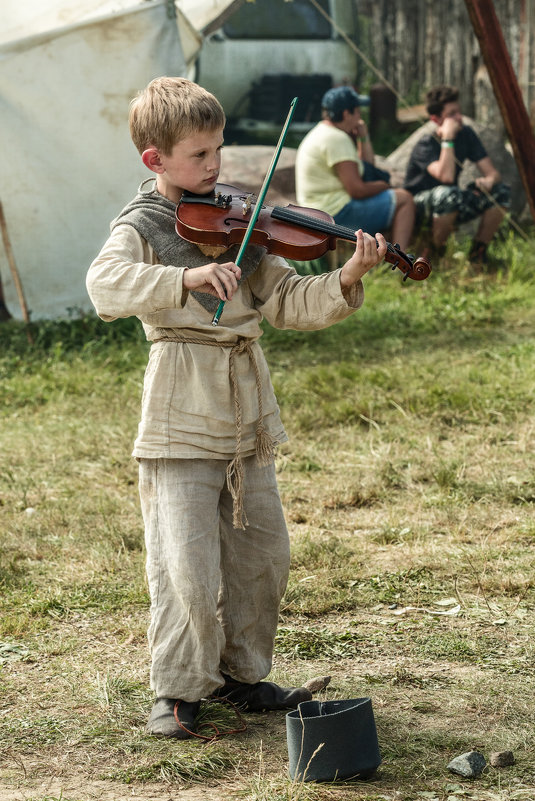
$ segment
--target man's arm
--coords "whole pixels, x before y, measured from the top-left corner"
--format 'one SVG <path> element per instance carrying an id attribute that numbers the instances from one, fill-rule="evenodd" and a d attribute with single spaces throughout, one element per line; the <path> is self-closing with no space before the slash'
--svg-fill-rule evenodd
<path id="1" fill-rule="evenodd" d="M 480 172 L 481 176 L 477 178 L 475 182 L 478 187 L 488 191 L 490 191 L 495 184 L 500 181 L 501 177 L 500 174 L 493 164 L 490 158 L 488 156 L 475 163 Z"/>
<path id="2" fill-rule="evenodd" d="M 431 163 L 427 166 L 427 170 L 431 176 L 442 184 L 451 184 L 455 183 L 456 169 L 454 146 L 441 146 L 441 151 L 439 159 Z"/>
<path id="3" fill-rule="evenodd" d="M 365 121 L 361 119 L 352 133 L 361 160 L 374 164 L 375 162 L 375 155 L 373 147 Z"/>
<path id="4" fill-rule="evenodd" d="M 446 118 L 441 126 L 438 126 L 436 132 L 441 142 L 441 151 L 439 159 L 429 164 L 427 168 L 430 175 L 442 184 L 451 184 L 455 183 L 456 173 L 456 167 L 454 145 L 455 138 L 462 127 L 458 120 L 451 118 Z"/>
<path id="5" fill-rule="evenodd" d="M 366 182 L 362 180 L 357 163 L 353 161 L 343 161 L 334 165 L 334 169 L 338 177 L 344 188 L 353 199 L 363 199 L 374 196 L 385 190 L 390 188 L 386 181 L 372 181 Z"/>

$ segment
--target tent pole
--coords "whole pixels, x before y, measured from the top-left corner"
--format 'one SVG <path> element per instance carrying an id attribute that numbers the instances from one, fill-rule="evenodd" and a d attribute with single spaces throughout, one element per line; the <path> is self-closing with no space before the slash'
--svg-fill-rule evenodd
<path id="1" fill-rule="evenodd" d="M 19 273 L 16 266 L 4 212 L 2 203 L 0 200 L 0 225 L 4 247 L 6 255 L 16 289 L 23 317 L 24 321 L 29 324 L 30 320 Z"/>
<path id="2" fill-rule="evenodd" d="M 7 307 L 5 301 L 3 290 L 2 280 L 0 274 L 0 322 L 5 321 L 12 318 L 12 316 Z"/>

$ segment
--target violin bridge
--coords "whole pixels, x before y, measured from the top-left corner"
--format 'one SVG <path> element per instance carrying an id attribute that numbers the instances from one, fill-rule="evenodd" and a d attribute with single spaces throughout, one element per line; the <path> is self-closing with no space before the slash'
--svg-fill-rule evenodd
<path id="1" fill-rule="evenodd" d="M 247 215 L 251 208 L 253 196 L 252 194 L 248 194 L 242 203 L 242 212 L 243 216 Z"/>
<path id="2" fill-rule="evenodd" d="M 232 195 L 225 195 L 219 191 L 215 194 L 215 206 L 223 208 L 229 208 L 232 203 Z"/>

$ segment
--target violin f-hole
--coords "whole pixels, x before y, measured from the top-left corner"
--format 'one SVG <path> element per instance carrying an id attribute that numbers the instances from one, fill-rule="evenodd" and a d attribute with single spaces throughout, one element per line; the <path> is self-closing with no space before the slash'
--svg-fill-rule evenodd
<path id="1" fill-rule="evenodd" d="M 226 217 L 223 222 L 225 226 L 230 226 L 232 222 L 237 223 L 243 223 L 243 219 L 230 217 Z"/>

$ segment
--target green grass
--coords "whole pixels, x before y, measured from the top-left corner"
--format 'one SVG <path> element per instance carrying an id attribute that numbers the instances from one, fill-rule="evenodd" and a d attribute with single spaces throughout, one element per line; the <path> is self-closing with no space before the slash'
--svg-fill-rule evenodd
<path id="1" fill-rule="evenodd" d="M 535 568 L 534 478 L 535 346 L 535 260 L 530 243 L 510 235 L 493 247 L 507 268 L 474 275 L 466 261 L 467 242 L 453 242 L 426 282 L 402 282 L 399 272 L 377 267 L 366 279 L 365 306 L 345 322 L 319 332 L 276 331 L 265 325 L 262 339 L 290 441 L 277 454 L 278 477 L 292 541 L 291 576 L 281 610 L 272 679 L 293 684 L 317 676 L 332 676 L 320 698 L 372 697 L 383 761 L 376 779 L 365 784 L 313 786 L 288 779 L 284 713 L 246 716 L 248 730 L 212 743 L 159 741 L 143 733 L 151 700 L 146 633 L 149 601 L 144 574 L 143 530 L 137 494 L 136 465 L 130 454 L 138 419 L 147 346 L 138 323 L 130 319 L 107 325 L 92 316 L 31 324 L 3 323 L 0 362 L 0 615 L 0 690 L 4 713 L 0 718 L 0 797 L 39 801 L 116 800 L 128 797 L 132 787 L 140 801 L 185 792 L 189 800 L 310 801 L 333 799 L 510 801 L 535 798 L 531 744 L 533 731 Z M 473 746 L 484 752 L 513 749 L 516 765 L 499 771 L 489 767 L 476 782 L 465 782 L 446 772 L 448 760 Z M 227 711 L 207 706 L 203 714 L 225 728 L 236 724 Z"/>

